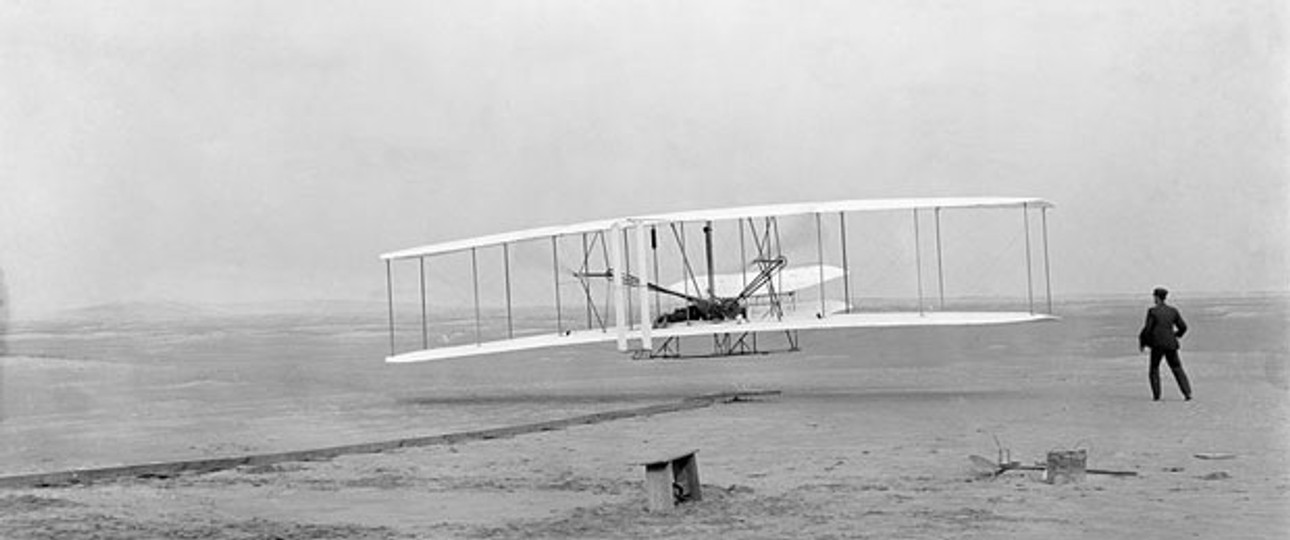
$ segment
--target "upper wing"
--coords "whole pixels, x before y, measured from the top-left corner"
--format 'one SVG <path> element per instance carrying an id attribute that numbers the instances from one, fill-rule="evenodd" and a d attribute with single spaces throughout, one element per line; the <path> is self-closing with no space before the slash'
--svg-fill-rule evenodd
<path id="1" fill-rule="evenodd" d="M 439 243 L 385 253 L 380 256 L 385 260 L 409 259 L 530 240 L 608 230 L 615 226 L 643 222 L 686 222 L 741 219 L 756 217 L 777 217 L 805 214 L 831 214 L 841 212 L 862 212 L 962 208 L 994 208 L 1017 207 L 1044 208 L 1053 207 L 1052 202 L 1039 198 L 1017 197 L 950 197 L 940 198 L 865 199 L 752 206 L 645 215 L 592 221 L 566 225 L 542 227 Z"/>
<path id="2" fill-rule="evenodd" d="M 603 220 L 591 221 L 568 225 L 541 227 L 433 244 L 381 254 L 382 259 L 387 260 L 410 259 L 451 253 L 472 249 L 561 236 L 604 231 L 612 227 L 621 220 Z"/>
<path id="3" fill-rule="evenodd" d="M 823 202 L 764 205 L 679 212 L 626 218 L 631 221 L 658 222 L 688 222 L 730 220 L 765 217 L 778 217 L 809 214 L 835 214 L 841 212 L 864 212 L 966 208 L 1049 208 L 1054 205 L 1045 199 L 1022 197 L 948 197 L 944 198 L 909 198 L 844 200 Z"/>

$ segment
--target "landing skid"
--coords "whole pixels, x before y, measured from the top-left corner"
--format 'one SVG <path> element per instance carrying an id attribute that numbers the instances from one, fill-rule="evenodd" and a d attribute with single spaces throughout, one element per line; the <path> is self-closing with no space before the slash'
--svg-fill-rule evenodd
<path id="1" fill-rule="evenodd" d="M 710 351 L 706 352 L 686 354 L 682 352 L 681 337 L 675 336 L 664 339 L 661 344 L 652 350 L 640 349 L 633 351 L 633 360 L 664 358 L 676 359 L 685 358 L 710 358 L 767 354 L 775 352 L 795 352 L 800 350 L 798 331 L 794 330 L 783 331 L 784 341 L 781 347 L 764 348 L 759 343 L 756 332 L 722 333 L 712 335 L 712 346 Z"/>

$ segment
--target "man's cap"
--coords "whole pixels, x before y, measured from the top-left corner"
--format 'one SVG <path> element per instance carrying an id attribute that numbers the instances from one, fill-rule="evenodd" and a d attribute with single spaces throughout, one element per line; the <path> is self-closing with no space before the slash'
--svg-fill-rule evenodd
<path id="1" fill-rule="evenodd" d="M 1154 296 L 1162 299 L 1166 298 L 1168 294 L 1168 290 L 1162 287 L 1158 287 L 1154 289 L 1153 294 Z"/>

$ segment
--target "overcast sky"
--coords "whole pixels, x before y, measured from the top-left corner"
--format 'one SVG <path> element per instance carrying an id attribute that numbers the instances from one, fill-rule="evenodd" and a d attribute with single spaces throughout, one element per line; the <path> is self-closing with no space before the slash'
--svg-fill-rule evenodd
<path id="1" fill-rule="evenodd" d="M 1290 290 L 1290 163 L 1287 40 L 1290 16 L 1283 1 L 676 1 L 424 1 L 410 2 L 232 1 L 4 2 L 0 9 L 0 261 L 15 317 L 104 302 L 168 300 L 186 302 L 384 298 L 380 252 L 466 236 L 630 214 L 762 203 L 877 197 L 965 195 L 1038 196 L 1058 204 L 1050 219 L 1055 292 L 1059 297 L 1146 291 L 1158 283 L 1192 293 Z"/>

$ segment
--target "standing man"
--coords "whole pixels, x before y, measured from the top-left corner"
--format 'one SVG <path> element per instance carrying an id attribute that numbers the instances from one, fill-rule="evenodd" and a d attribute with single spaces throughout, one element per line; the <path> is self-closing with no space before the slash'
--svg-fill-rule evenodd
<path id="1" fill-rule="evenodd" d="M 1187 326 L 1178 310 L 1164 302 L 1169 292 L 1163 288 L 1156 288 L 1153 292 L 1155 305 L 1148 310 L 1144 327 L 1139 336 L 1140 351 L 1150 346 L 1150 356 L 1149 379 L 1154 401 L 1161 399 L 1161 388 L 1159 368 L 1162 357 L 1166 360 L 1186 400 L 1191 400 L 1192 394 L 1188 378 L 1183 368 L 1178 354 L 1179 340 L 1187 332 Z"/>

